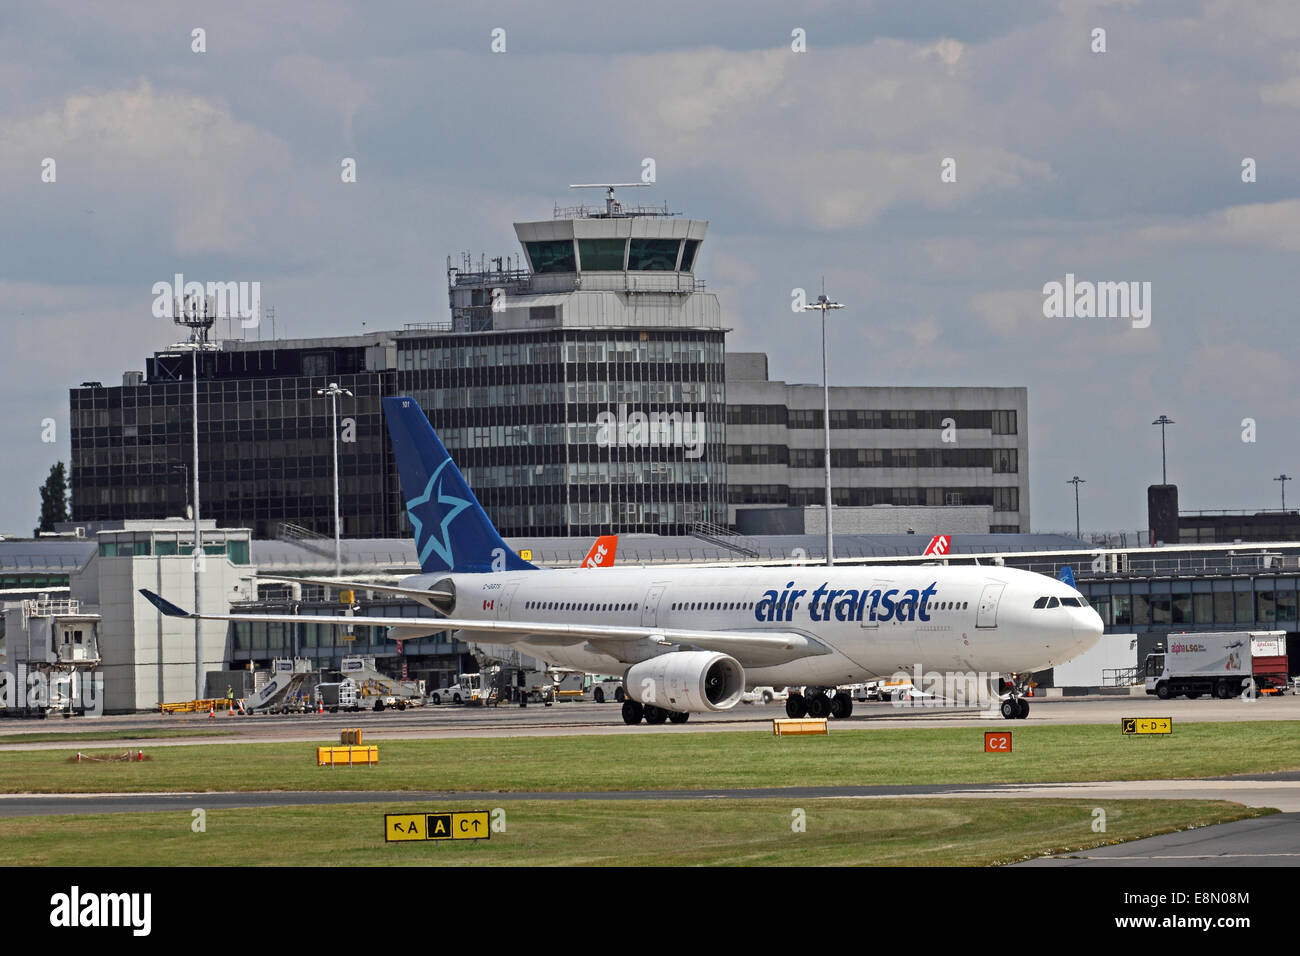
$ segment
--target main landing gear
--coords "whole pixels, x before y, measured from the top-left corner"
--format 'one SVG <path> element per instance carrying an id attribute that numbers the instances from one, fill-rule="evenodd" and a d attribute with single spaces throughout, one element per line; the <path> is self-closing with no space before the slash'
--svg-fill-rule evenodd
<path id="1" fill-rule="evenodd" d="M 805 688 L 806 693 L 790 692 L 786 702 L 786 712 L 788 717 L 797 719 L 802 717 L 845 719 L 852 715 L 853 701 L 851 695 L 843 691 L 837 691 L 832 697 L 822 688 Z"/>
<path id="2" fill-rule="evenodd" d="M 668 721 L 674 724 L 684 724 L 689 718 L 689 713 L 670 711 L 652 704 L 644 704 L 627 698 L 623 701 L 621 713 L 625 724 L 632 725 L 639 724 L 643 718 L 648 725 L 661 725 Z"/>

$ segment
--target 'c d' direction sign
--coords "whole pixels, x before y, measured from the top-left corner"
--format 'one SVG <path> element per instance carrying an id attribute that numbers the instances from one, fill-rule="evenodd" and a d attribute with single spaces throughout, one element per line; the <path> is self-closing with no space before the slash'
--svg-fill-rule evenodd
<path id="1" fill-rule="evenodd" d="M 1172 734 L 1172 717 L 1140 717 L 1138 718 L 1122 718 L 1122 735 L 1127 735 Z"/>
<path id="2" fill-rule="evenodd" d="M 490 839 L 489 811 L 454 812 L 406 814 L 388 814 L 384 816 L 386 842 L 392 842 Z"/>

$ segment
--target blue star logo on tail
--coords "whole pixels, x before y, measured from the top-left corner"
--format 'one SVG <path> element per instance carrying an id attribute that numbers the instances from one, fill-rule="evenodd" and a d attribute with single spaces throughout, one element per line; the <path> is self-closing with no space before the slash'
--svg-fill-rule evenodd
<path id="1" fill-rule="evenodd" d="M 463 498 L 442 494 L 440 476 L 444 468 L 452 462 L 449 457 L 434 471 L 421 495 L 407 502 L 407 507 L 416 540 L 419 547 L 419 563 L 423 566 L 430 553 L 436 553 L 450 569 L 455 567 L 448 529 L 454 519 L 463 511 L 471 506 L 471 502 Z M 422 519 L 417 512 L 423 513 Z M 426 525 L 428 530 L 426 539 Z"/>

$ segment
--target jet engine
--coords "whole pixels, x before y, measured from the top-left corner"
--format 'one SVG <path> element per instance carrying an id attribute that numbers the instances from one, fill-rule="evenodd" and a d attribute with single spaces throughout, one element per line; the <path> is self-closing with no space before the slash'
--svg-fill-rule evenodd
<path id="1" fill-rule="evenodd" d="M 681 651 L 667 653 L 633 665 L 626 673 L 624 683 L 627 695 L 637 702 L 679 712 L 727 711 L 739 701 L 745 687 L 744 669 L 734 658 L 718 652 L 698 651 Z"/>

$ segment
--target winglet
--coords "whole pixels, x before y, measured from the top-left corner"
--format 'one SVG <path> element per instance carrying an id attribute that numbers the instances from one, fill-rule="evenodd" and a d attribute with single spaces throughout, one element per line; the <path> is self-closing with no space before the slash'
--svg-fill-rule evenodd
<path id="1" fill-rule="evenodd" d="M 140 593 L 160 612 L 166 616 L 188 618 L 192 616 L 189 612 L 166 600 L 157 594 L 146 589 L 140 589 Z"/>

